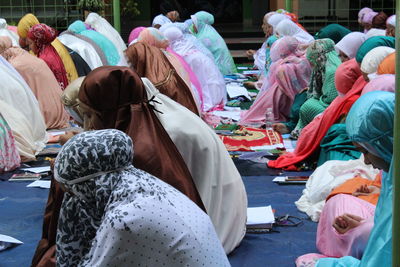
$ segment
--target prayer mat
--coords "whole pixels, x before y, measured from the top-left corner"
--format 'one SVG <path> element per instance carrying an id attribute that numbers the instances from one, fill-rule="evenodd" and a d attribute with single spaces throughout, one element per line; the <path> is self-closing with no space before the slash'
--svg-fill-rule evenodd
<path id="1" fill-rule="evenodd" d="M 228 151 L 255 151 L 250 147 L 269 146 L 280 144 L 283 144 L 283 140 L 281 134 L 272 130 L 244 127 L 242 127 L 238 130 L 234 131 L 233 135 L 219 135 L 220 139 L 222 140 Z"/>

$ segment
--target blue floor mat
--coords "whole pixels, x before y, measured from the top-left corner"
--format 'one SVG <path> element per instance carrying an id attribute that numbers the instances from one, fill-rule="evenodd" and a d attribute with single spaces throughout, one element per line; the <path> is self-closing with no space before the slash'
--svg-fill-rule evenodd
<path id="1" fill-rule="evenodd" d="M 12 236 L 24 242 L 22 245 L 0 252 L 0 267 L 11 267 L 29 266 L 38 241 L 41 236 L 44 210 L 48 195 L 48 189 L 26 188 L 27 182 L 9 182 L 5 181 L 0 183 L 0 233 Z M 281 233 L 255 234 L 247 234 L 239 247 L 228 256 L 232 266 L 294 266 L 295 259 L 300 255 L 316 251 L 315 244 L 315 237 L 317 224 L 305 219 L 304 224 L 297 227 L 283 227 L 275 228 Z M 302 218 L 306 218 L 305 214 L 298 211 L 293 203 L 299 198 L 304 187 L 303 185 L 291 185 L 281 186 L 272 182 L 273 176 L 243 176 L 244 181 L 248 195 L 249 207 L 271 205 L 276 211 L 276 215 L 283 215 L 288 214 Z M 256 165 L 252 164 L 254 170 L 265 168 L 265 164 Z M 242 174 L 248 171 L 238 167 Z"/>

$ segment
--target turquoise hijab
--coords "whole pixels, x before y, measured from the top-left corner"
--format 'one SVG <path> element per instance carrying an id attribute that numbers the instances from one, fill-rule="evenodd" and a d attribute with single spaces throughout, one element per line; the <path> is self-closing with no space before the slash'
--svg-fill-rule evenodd
<path id="1" fill-rule="evenodd" d="M 356 62 L 361 63 L 366 54 L 374 48 L 381 46 L 385 46 L 393 48 L 395 48 L 395 38 L 390 36 L 375 36 L 366 40 L 359 48 L 356 55 Z"/>
<path id="2" fill-rule="evenodd" d="M 229 75 L 237 72 L 237 70 L 232 57 L 229 51 L 225 42 L 215 29 L 211 26 L 214 22 L 214 18 L 212 14 L 204 11 L 201 11 L 191 16 L 193 23 L 197 30 L 197 32 L 192 28 L 193 34 L 210 50 L 214 57 L 215 62 L 218 67 L 223 75 Z"/>
<path id="3" fill-rule="evenodd" d="M 94 30 L 90 30 L 86 28 L 86 27 L 83 21 L 77 20 L 68 27 L 68 30 L 76 34 L 79 34 L 88 37 L 98 45 L 104 53 L 106 57 L 107 61 L 109 65 L 117 65 L 120 59 L 120 57 L 116 48 L 113 43 L 109 40 L 103 35 L 99 33 Z"/>
<path id="4" fill-rule="evenodd" d="M 316 267 L 344 266 L 346 267 L 365 266 L 392 266 L 392 190 L 393 160 L 392 162 L 393 148 L 393 132 L 394 118 L 395 94 L 390 92 L 374 91 L 361 96 L 355 103 L 348 114 L 346 121 L 346 129 L 351 140 L 352 140 L 367 148 L 370 153 L 376 154 L 387 162 L 391 162 L 389 173 L 384 173 L 382 180 L 382 187 L 378 202 L 376 207 L 374 219 L 374 225 L 369 238 L 368 243 L 361 260 L 348 256 L 340 258 L 326 258 L 320 259 L 317 263 Z"/>

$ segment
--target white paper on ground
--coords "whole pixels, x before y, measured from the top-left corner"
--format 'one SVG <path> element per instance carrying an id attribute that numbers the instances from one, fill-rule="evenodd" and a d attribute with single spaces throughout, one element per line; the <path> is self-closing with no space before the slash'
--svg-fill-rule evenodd
<path id="1" fill-rule="evenodd" d="M 213 111 L 213 114 L 217 116 L 226 118 L 230 118 L 236 121 L 239 121 L 240 119 L 240 115 L 241 111 Z"/>
<path id="2" fill-rule="evenodd" d="M 240 66 L 238 66 L 237 69 L 240 70 L 245 70 L 250 69 L 248 67 Z"/>
<path id="3" fill-rule="evenodd" d="M 280 148 L 284 148 L 284 145 L 282 144 L 274 144 L 276 145 L 272 145 L 258 146 L 250 147 L 251 149 L 255 151 L 270 150 Z"/>
<path id="4" fill-rule="evenodd" d="M 50 188 L 51 182 L 50 180 L 37 180 L 32 183 L 27 185 L 27 187 L 37 187 L 41 188 L 48 189 Z"/>
<path id="5" fill-rule="evenodd" d="M 228 96 L 231 98 L 235 98 L 240 96 L 244 96 L 245 97 L 249 100 L 251 100 L 251 97 L 250 97 L 248 92 L 246 88 L 238 84 L 232 84 L 232 83 L 226 85 Z"/>
<path id="6" fill-rule="evenodd" d="M 23 242 L 14 238 L 10 236 L 0 234 L 0 251 L 12 246 L 16 245 L 23 244 Z"/>
<path id="7" fill-rule="evenodd" d="M 243 71 L 243 75 L 251 75 L 256 74 L 254 75 L 258 75 L 262 72 L 259 70 L 249 70 L 247 71 Z"/>
<path id="8" fill-rule="evenodd" d="M 50 166 L 46 166 L 42 167 L 38 167 L 26 168 L 22 168 L 22 170 L 38 174 L 38 173 L 49 172 L 50 170 Z"/>
<path id="9" fill-rule="evenodd" d="M 287 177 L 288 176 L 277 176 L 271 181 L 276 182 L 285 182 Z"/>
<path id="10" fill-rule="evenodd" d="M 65 131 L 53 131 L 49 132 L 46 132 L 49 134 L 53 136 L 55 136 L 62 135 L 66 133 Z"/>
<path id="11" fill-rule="evenodd" d="M 272 208 L 269 204 L 269 206 L 247 208 L 247 225 L 266 224 L 275 222 L 274 214 L 273 213 Z"/>

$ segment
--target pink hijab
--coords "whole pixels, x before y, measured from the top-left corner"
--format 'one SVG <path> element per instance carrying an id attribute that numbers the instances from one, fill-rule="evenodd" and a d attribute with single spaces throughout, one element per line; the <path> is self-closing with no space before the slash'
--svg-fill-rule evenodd
<path id="1" fill-rule="evenodd" d="M 395 75 L 391 74 L 384 74 L 378 76 L 374 79 L 369 82 L 364 88 L 361 94 L 362 95 L 369 92 L 374 91 L 380 91 L 395 92 Z"/>
<path id="2" fill-rule="evenodd" d="M 272 108 L 273 116 L 275 122 L 288 120 L 291 106 L 297 93 L 308 86 L 310 80 L 311 70 L 311 66 L 302 53 L 298 49 L 299 43 L 297 39 L 290 36 L 282 38 L 275 42 L 271 49 L 271 59 L 275 62 L 271 65 L 268 77 L 268 83 L 264 83 L 262 88 L 256 100 L 248 111 L 242 112 L 241 117 L 240 124 L 244 125 L 249 124 L 262 124 L 265 120 L 265 113 L 268 108 Z M 268 84 L 270 88 L 265 88 Z"/>
<path id="3" fill-rule="evenodd" d="M 172 50 L 169 46 L 169 42 L 166 38 L 158 29 L 149 27 L 145 29 L 140 32 L 138 39 L 139 42 L 143 42 L 149 45 L 151 45 L 167 51 L 166 56 L 177 72 L 186 83 L 191 89 L 194 98 L 199 105 L 200 109 L 203 110 L 202 89 L 197 77 L 188 64 L 182 57 Z"/>
<path id="4" fill-rule="evenodd" d="M 145 27 L 139 26 L 141 27 L 137 27 L 132 30 L 129 36 L 128 40 L 128 44 L 130 44 L 133 40 L 137 39 L 140 33 L 145 29 L 147 28 Z"/>

